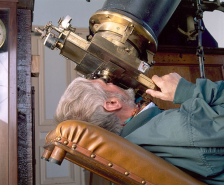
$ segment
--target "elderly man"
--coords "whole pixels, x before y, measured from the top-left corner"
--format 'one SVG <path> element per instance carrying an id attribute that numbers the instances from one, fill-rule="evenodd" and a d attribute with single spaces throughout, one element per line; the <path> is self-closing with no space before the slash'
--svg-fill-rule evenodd
<path id="1" fill-rule="evenodd" d="M 82 120 L 97 125 L 117 134 L 138 145 L 150 151 L 181 169 L 196 178 L 209 184 L 224 184 L 224 87 L 224 81 L 212 82 L 207 79 L 197 79 L 196 85 L 187 81 L 179 75 L 174 73 L 161 77 L 155 76 L 152 79 L 161 90 L 161 92 L 148 89 L 146 92 L 155 97 L 175 103 L 181 104 L 181 108 L 162 111 L 152 103 L 145 105 L 136 106 L 134 102 L 134 94 L 132 89 L 124 90 L 110 83 L 106 84 L 101 79 L 93 80 L 88 80 L 81 78 L 77 78 L 71 83 L 62 96 L 56 111 L 55 120 L 59 122 L 70 119 Z"/>

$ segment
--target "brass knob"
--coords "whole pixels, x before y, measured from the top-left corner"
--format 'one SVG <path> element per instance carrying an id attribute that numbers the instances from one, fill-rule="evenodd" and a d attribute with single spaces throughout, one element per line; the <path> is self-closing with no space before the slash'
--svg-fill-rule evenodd
<path id="1" fill-rule="evenodd" d="M 97 156 L 95 154 L 91 154 L 91 158 L 95 158 Z"/>
<path id="2" fill-rule="evenodd" d="M 125 172 L 125 175 L 128 176 L 129 174 L 129 172 Z"/>
<path id="3" fill-rule="evenodd" d="M 111 167 L 114 165 L 111 163 L 109 163 L 108 166 Z"/>

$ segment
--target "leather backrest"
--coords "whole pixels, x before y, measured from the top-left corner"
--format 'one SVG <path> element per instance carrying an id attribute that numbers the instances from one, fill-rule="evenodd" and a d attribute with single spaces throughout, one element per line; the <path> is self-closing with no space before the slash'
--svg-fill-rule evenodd
<path id="1" fill-rule="evenodd" d="M 169 163 L 146 150 L 136 145 L 117 135 L 99 127 L 85 122 L 79 121 L 71 121 L 73 120 L 63 122 L 58 125 L 55 130 L 50 131 L 46 137 L 46 144 L 47 144 L 59 137 L 70 142 L 67 144 L 71 147 L 74 144 L 89 152 L 90 157 L 92 154 L 100 157 L 98 158 L 99 162 L 102 158 L 102 164 L 105 160 L 114 165 L 112 166 L 113 170 L 124 169 L 127 173 L 126 175 L 131 178 L 144 179 L 140 181 L 143 182 L 144 181 L 152 184 L 171 185 L 192 185 L 205 184 L 200 182 L 195 179 Z"/>

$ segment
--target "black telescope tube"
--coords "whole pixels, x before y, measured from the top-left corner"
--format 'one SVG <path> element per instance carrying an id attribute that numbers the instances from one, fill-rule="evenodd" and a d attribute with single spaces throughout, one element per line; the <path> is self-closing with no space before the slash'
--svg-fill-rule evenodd
<path id="1" fill-rule="evenodd" d="M 156 40 L 174 12 L 181 1 L 182 0 L 106 0 L 102 8 L 103 9 L 97 10 L 100 11 L 110 11 L 121 14 L 128 17 L 142 25 L 147 31 L 149 31 Z"/>

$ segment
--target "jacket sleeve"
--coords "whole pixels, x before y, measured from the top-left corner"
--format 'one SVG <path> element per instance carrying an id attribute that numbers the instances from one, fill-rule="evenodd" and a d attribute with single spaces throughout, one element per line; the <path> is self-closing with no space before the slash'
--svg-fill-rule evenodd
<path id="1" fill-rule="evenodd" d="M 224 131 L 224 82 L 222 81 L 213 82 L 207 79 L 197 79 L 196 84 L 191 83 L 182 78 L 179 83 L 175 94 L 174 103 L 181 103 L 180 112 L 186 111 L 186 114 L 188 118 L 189 132 L 191 146 L 206 147 L 223 147 Z"/>
<path id="2" fill-rule="evenodd" d="M 194 84 L 185 80 L 184 78 L 181 78 L 180 82 L 179 82 L 176 90 L 174 99 L 173 103 L 176 104 L 181 104 L 185 102 L 187 100 L 191 98 L 196 98 L 203 99 L 208 105 L 212 106 L 224 104 L 224 82 L 222 81 L 213 82 L 208 79 L 198 79 L 196 80 L 196 84 Z"/>

